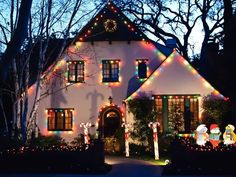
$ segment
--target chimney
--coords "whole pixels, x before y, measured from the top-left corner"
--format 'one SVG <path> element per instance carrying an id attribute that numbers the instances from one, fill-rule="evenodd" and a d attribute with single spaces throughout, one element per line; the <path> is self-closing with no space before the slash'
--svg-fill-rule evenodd
<path id="1" fill-rule="evenodd" d="M 166 46 L 169 48 L 173 49 L 177 47 L 176 40 L 172 38 L 168 39 L 166 41 Z"/>

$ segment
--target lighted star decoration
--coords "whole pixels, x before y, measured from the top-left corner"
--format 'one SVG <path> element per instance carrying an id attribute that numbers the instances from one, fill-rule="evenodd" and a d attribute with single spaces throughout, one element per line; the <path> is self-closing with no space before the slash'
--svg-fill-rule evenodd
<path id="1" fill-rule="evenodd" d="M 117 25 L 116 21 L 111 19 L 107 19 L 106 21 L 105 19 L 104 25 L 105 31 L 108 32 L 112 32 L 116 31 L 117 27 Z"/>

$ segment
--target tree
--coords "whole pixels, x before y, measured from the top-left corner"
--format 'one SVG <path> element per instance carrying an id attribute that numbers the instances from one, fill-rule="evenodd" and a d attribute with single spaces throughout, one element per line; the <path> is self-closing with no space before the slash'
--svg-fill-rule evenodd
<path id="1" fill-rule="evenodd" d="M 223 15 L 223 3 L 219 0 L 202 0 L 204 1 L 196 0 L 195 1 L 189 0 L 170 0 L 166 1 L 162 0 L 161 1 L 149 0 L 123 0 L 116 3 L 123 9 L 123 10 L 129 16 L 133 19 L 136 25 L 143 31 L 147 34 L 153 36 L 154 40 L 161 41 L 166 44 L 166 39 L 171 38 L 175 39 L 177 43 L 177 47 L 182 55 L 187 59 L 190 59 L 189 55 L 196 53 L 195 48 L 195 42 L 190 40 L 193 35 L 193 31 L 196 30 L 198 24 L 202 23 L 202 27 L 204 34 L 201 35 L 205 37 L 203 38 L 201 49 L 201 58 L 205 56 L 205 49 L 208 41 L 212 38 L 217 38 L 218 31 L 222 31 Z"/>
<path id="2" fill-rule="evenodd" d="M 230 116 L 232 121 L 236 122 L 234 118 L 236 115 L 236 111 L 235 107 L 236 103 L 235 84 L 231 84 L 236 82 L 235 78 L 233 77 L 235 74 L 235 70 L 234 65 L 235 67 L 236 61 L 234 51 L 234 44 L 236 40 L 236 16 L 235 9 L 233 9 L 233 5 L 236 1 L 228 0 L 224 0 L 224 12 L 223 16 L 224 20 L 223 30 L 221 34 L 221 39 L 218 44 L 214 41 L 208 44 L 207 51 L 208 49 L 206 63 L 210 72 L 207 73 L 206 78 L 211 81 L 214 86 L 219 89 L 222 94 L 226 97 L 229 97 L 229 102 L 231 106 L 230 110 L 231 114 Z M 222 48 L 219 47 L 220 43 L 224 47 Z"/>
<path id="3" fill-rule="evenodd" d="M 14 12 L 15 2 L 13 1 L 10 2 L 11 8 L 10 19 L 7 23 L 10 21 L 10 28 L 11 38 L 9 42 L 7 39 L 6 28 L 7 27 L 0 23 L 0 27 L 4 36 L 5 40 L 4 44 L 7 45 L 6 49 L 4 53 L 0 62 L 0 83 L 4 82 L 7 76 L 9 67 L 11 63 L 19 52 L 20 52 L 22 46 L 27 36 L 28 26 L 29 19 L 32 2 L 32 0 L 22 0 L 20 4 L 20 8 L 16 10 L 19 12 Z M 16 6 L 18 7 L 20 2 L 16 2 Z M 3 11 L 2 10 L 1 16 L 5 17 L 4 16 Z M 16 13 L 15 22 L 14 19 L 14 13 Z"/>
<path id="4" fill-rule="evenodd" d="M 133 132 L 131 133 L 131 137 L 132 137 L 136 140 L 137 140 L 144 146 L 149 145 L 149 147 L 152 147 L 153 138 L 152 129 L 148 127 L 148 125 L 150 122 L 154 122 L 156 121 L 157 113 L 154 109 L 154 104 L 153 100 L 150 99 L 144 95 L 140 98 L 138 98 L 128 101 L 128 106 L 130 111 L 133 113 L 134 117 Z"/>
<path id="5" fill-rule="evenodd" d="M 231 84 L 236 82 L 236 80 L 234 76 L 235 75 L 235 71 L 236 59 L 234 51 L 235 49 L 234 45 L 236 40 L 236 8 L 233 9 L 233 5 L 235 1 L 228 0 L 224 0 L 225 7 L 224 16 L 224 22 L 225 20 L 224 29 L 224 34 L 223 43 L 224 47 L 223 49 L 223 53 L 221 56 L 222 62 L 224 62 L 225 66 L 224 73 L 225 77 L 222 79 L 225 86 L 224 91 L 227 96 L 229 96 L 231 105 L 232 115 L 234 123 L 236 123 L 235 117 L 236 115 L 236 95 L 235 91 L 236 87 L 235 84 Z"/>
<path id="6" fill-rule="evenodd" d="M 203 105 L 202 122 L 208 126 L 210 126 L 210 124 L 215 123 L 219 124 L 221 127 L 222 123 L 227 124 L 225 123 L 231 123 L 226 121 L 228 121 L 229 103 L 229 102 L 220 98 L 216 97 L 213 95 L 208 95 L 203 98 Z"/>
<path id="7" fill-rule="evenodd" d="M 45 79 L 43 76 L 45 69 L 48 65 L 49 60 L 51 59 L 49 53 L 55 50 L 55 46 L 48 45 L 52 41 L 60 41 L 59 49 L 57 44 L 57 55 L 52 57 L 58 58 L 63 52 L 68 41 L 68 39 L 73 31 L 78 29 L 80 23 L 81 23 L 98 9 L 96 8 L 80 13 L 86 4 L 83 0 L 53 1 L 55 0 L 40 0 L 42 1 L 37 1 L 32 4 L 31 12 L 29 18 L 29 24 L 22 24 L 28 33 L 27 37 L 23 41 L 18 50 L 11 60 L 7 60 L 10 64 L 10 68 L 8 76 L 11 82 L 3 82 L 5 86 L 0 89 L 2 94 L 1 99 L 8 93 L 7 97 L 12 97 L 11 105 L 3 105 L 2 109 L 5 109 L 10 106 L 15 114 L 7 116 L 14 118 L 7 118 L 12 121 L 12 126 L 14 134 L 25 141 L 30 138 L 33 134 L 38 134 L 37 130 L 37 111 L 39 102 L 42 95 L 41 90 L 41 86 Z M 7 40 L 8 35 L 14 34 L 7 28 L 14 28 L 14 21 L 18 21 L 18 16 L 25 14 L 19 10 L 19 1 L 12 1 L 11 7 L 5 6 L 10 13 L 10 17 L 11 25 L 1 23 L 1 34 L 5 34 L 0 37 L 2 41 Z M 28 104 L 28 96 L 29 88 L 33 82 L 36 82 L 36 93 L 32 109 L 29 109 Z M 33 79 L 31 70 L 30 70 L 29 66 L 32 59 L 37 63 L 37 72 L 34 74 L 35 78 Z M 13 33 L 19 38 L 21 37 L 21 33 Z M 53 62 L 52 70 L 54 68 L 57 62 Z M 9 20 L 4 18 L 3 22 L 7 22 Z M 1 59 L 3 66 L 7 65 Z M 8 49 L 6 45 L 6 50 L 3 55 L 5 55 Z M 0 42 L 3 44 L 8 44 L 8 42 Z M 35 51 L 39 51 L 37 53 L 35 56 Z M 78 28 L 74 26 L 78 24 Z M 5 70 L 9 70 L 7 66 Z M 16 18 L 13 17 L 16 13 Z"/>

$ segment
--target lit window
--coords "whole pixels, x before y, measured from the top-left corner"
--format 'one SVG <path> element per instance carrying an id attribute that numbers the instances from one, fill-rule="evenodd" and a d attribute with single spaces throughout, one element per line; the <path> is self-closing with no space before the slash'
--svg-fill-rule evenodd
<path id="1" fill-rule="evenodd" d="M 55 109 L 51 108 L 53 109 L 47 109 L 48 127 L 48 131 L 71 131 L 72 129 L 72 125 L 73 109 Z"/>
<path id="2" fill-rule="evenodd" d="M 73 83 L 79 83 L 84 82 L 84 61 L 80 60 L 81 61 L 70 61 L 66 62 L 68 63 L 68 82 Z"/>
<path id="3" fill-rule="evenodd" d="M 118 82 L 119 80 L 119 60 L 103 60 L 102 63 L 102 68 L 103 82 Z"/>
<path id="4" fill-rule="evenodd" d="M 147 78 L 147 61 L 149 60 L 145 59 L 140 59 L 136 60 L 137 65 L 136 68 L 136 72 L 137 76 L 139 79 L 143 79 Z"/>

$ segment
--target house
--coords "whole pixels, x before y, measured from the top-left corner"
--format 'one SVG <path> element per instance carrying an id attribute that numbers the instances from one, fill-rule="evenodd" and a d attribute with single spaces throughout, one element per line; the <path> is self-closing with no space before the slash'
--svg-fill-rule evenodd
<path id="1" fill-rule="evenodd" d="M 54 134 L 58 134 L 68 141 L 70 141 L 84 131 L 80 124 L 90 122 L 93 126 L 89 128 L 90 133 L 98 133 L 102 137 L 108 137 L 113 135 L 122 122 L 132 122 L 133 116 L 128 110 L 126 102 L 130 99 L 137 97 L 140 93 L 144 93 L 155 101 L 156 107 L 159 113 L 157 118 L 161 125 L 161 131 L 169 131 L 168 123 L 172 109 L 175 105 L 184 113 L 183 118 L 183 125 L 180 130 L 185 132 L 185 129 L 196 128 L 194 124 L 201 118 L 201 107 L 202 97 L 211 93 L 223 98 L 223 96 L 208 83 L 174 48 L 169 48 L 173 45 L 173 41 L 169 41 L 170 47 L 151 42 L 113 3 L 108 2 L 94 18 L 90 20 L 78 34 L 59 59 L 45 71 L 44 78 L 41 87 L 41 97 L 38 109 L 36 123 L 41 133 L 45 135 Z M 32 107 L 35 98 L 36 88 L 35 84 L 29 88 L 29 105 Z M 188 115 L 190 122 L 185 121 L 184 115 Z"/>

